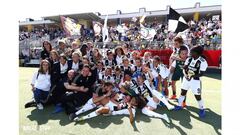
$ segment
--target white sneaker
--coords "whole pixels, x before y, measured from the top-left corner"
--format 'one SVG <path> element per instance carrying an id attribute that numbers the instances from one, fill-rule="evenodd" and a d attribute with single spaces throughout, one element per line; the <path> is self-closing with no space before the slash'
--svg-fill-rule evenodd
<path id="1" fill-rule="evenodd" d="M 77 117 L 72 120 L 75 122 L 77 122 L 84 121 L 83 117 Z"/>
<path id="2" fill-rule="evenodd" d="M 43 106 L 40 102 L 38 105 L 37 103 L 37 107 L 39 110 L 43 110 Z"/>
<path id="3" fill-rule="evenodd" d="M 170 123 L 170 121 L 167 115 L 168 114 L 163 114 L 163 119 L 166 120 L 167 123 Z"/>
<path id="4" fill-rule="evenodd" d="M 167 106 L 168 110 L 173 110 L 174 108 L 174 106 L 170 104 Z"/>

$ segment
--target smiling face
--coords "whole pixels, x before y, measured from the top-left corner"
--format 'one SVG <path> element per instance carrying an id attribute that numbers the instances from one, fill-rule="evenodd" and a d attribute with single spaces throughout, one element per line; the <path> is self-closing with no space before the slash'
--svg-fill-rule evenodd
<path id="1" fill-rule="evenodd" d="M 72 56 L 72 58 L 73 62 L 77 63 L 78 62 L 80 58 L 78 54 L 74 53 Z"/>
<path id="2" fill-rule="evenodd" d="M 52 60 L 57 60 L 58 58 L 57 54 L 55 52 L 51 52 L 51 55 L 50 53 Z"/>
<path id="3" fill-rule="evenodd" d="M 129 60 L 128 59 L 124 59 L 123 62 L 124 67 L 127 67 L 129 64 Z"/>
<path id="4" fill-rule="evenodd" d="M 135 63 L 137 67 L 141 67 L 142 63 L 141 64 L 141 59 L 140 61 L 139 59 L 135 61 Z"/>
<path id="5" fill-rule="evenodd" d="M 109 61 L 110 60 L 113 60 L 114 57 L 112 53 L 111 52 L 108 56 Z"/>
<path id="6" fill-rule="evenodd" d="M 68 73 L 68 77 L 71 81 L 73 79 L 75 75 L 74 70 L 69 70 Z"/>
<path id="7" fill-rule="evenodd" d="M 142 68 L 143 73 L 147 73 L 149 69 L 146 65 L 143 65 Z"/>
<path id="8" fill-rule="evenodd" d="M 65 46 L 66 45 L 62 42 L 60 42 L 59 45 L 59 49 L 64 50 Z"/>
<path id="9" fill-rule="evenodd" d="M 103 68 L 103 64 L 100 62 L 98 63 L 97 64 L 97 69 L 101 70 Z"/>
<path id="10" fill-rule="evenodd" d="M 119 70 L 115 70 L 115 73 L 118 77 L 121 73 L 121 71 Z"/>
<path id="11" fill-rule="evenodd" d="M 73 50 L 78 49 L 79 46 L 75 43 L 72 43 L 72 49 L 75 49 Z"/>
<path id="12" fill-rule="evenodd" d="M 131 76 L 127 74 L 124 75 L 124 80 L 127 81 L 131 81 Z"/>
<path id="13" fill-rule="evenodd" d="M 144 55 L 144 60 L 147 60 L 151 59 L 151 53 L 149 52 L 145 52 Z"/>
<path id="14" fill-rule="evenodd" d="M 44 42 L 44 47 L 48 52 L 51 51 L 51 47 L 49 43 L 48 42 Z"/>
<path id="15" fill-rule="evenodd" d="M 94 56 L 96 56 L 96 58 L 99 54 L 98 50 L 96 49 L 94 49 L 93 52 Z"/>
<path id="16" fill-rule="evenodd" d="M 105 71 L 105 74 L 106 76 L 111 75 L 112 71 L 111 68 L 107 68 Z"/>
<path id="17" fill-rule="evenodd" d="M 141 85 L 142 85 L 144 81 L 143 77 L 139 76 L 138 75 L 137 80 L 138 84 Z"/>
<path id="18" fill-rule="evenodd" d="M 89 75 L 90 71 L 90 69 L 86 67 L 85 66 L 82 70 L 82 75 L 85 77 Z"/>
<path id="19" fill-rule="evenodd" d="M 120 56 L 122 55 L 122 51 L 119 47 L 116 51 L 117 55 Z"/>
<path id="20" fill-rule="evenodd" d="M 83 59 L 82 62 L 84 65 L 88 65 L 89 63 L 90 62 L 86 59 Z"/>
<path id="21" fill-rule="evenodd" d="M 180 58 L 184 59 L 185 60 L 188 56 L 188 50 L 184 50 L 180 51 L 180 55 L 179 53 Z"/>
<path id="22" fill-rule="evenodd" d="M 42 61 L 42 67 L 44 72 L 47 72 L 49 68 L 49 63 L 44 61 L 43 63 Z"/>
<path id="23" fill-rule="evenodd" d="M 136 59 L 137 56 L 138 58 L 138 54 L 135 50 L 132 54 L 132 58 L 135 59 Z"/>
<path id="24" fill-rule="evenodd" d="M 67 60 L 62 57 L 60 57 L 60 60 L 59 60 L 62 65 L 65 65 L 66 61 Z"/>
<path id="25" fill-rule="evenodd" d="M 176 41 L 174 41 L 174 47 L 176 48 L 180 48 L 180 43 Z"/>

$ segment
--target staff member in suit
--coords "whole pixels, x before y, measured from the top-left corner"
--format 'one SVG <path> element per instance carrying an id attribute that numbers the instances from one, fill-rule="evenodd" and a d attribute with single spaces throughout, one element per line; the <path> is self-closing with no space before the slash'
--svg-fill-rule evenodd
<path id="1" fill-rule="evenodd" d="M 50 53 L 50 58 L 46 60 L 50 61 L 49 62 L 51 66 L 52 68 L 54 64 L 59 62 L 59 55 L 57 51 L 56 50 L 52 50 Z"/>
<path id="2" fill-rule="evenodd" d="M 57 83 L 57 82 L 66 80 L 67 78 L 67 73 L 69 69 L 68 66 L 67 58 L 65 54 L 61 54 L 59 60 L 59 62 L 58 62 L 54 64 L 53 63 L 52 72 L 52 77 L 51 79 L 53 84 Z"/>
<path id="3" fill-rule="evenodd" d="M 52 99 L 54 104 L 58 104 L 60 102 L 61 96 L 65 94 L 66 91 L 63 89 L 60 88 L 63 87 L 63 83 L 67 81 L 67 74 L 69 70 L 68 65 L 67 58 L 65 54 L 61 54 L 60 57 L 59 62 L 54 64 L 53 67 L 53 69 L 51 71 L 51 82 L 54 87 L 55 84 L 56 88 L 53 90 L 52 95 Z"/>
<path id="4" fill-rule="evenodd" d="M 72 59 L 67 61 L 69 62 L 68 63 L 69 67 L 68 65 L 69 70 L 72 69 L 76 72 L 78 72 L 80 70 L 82 61 L 80 60 L 81 58 L 81 53 L 76 51 L 72 53 Z"/>
<path id="5" fill-rule="evenodd" d="M 72 93 L 65 94 L 65 95 L 62 99 L 62 104 L 65 109 L 67 114 L 69 114 L 77 111 L 76 108 L 77 107 L 84 105 L 91 97 L 92 99 L 92 94 L 93 86 L 96 80 L 94 76 L 92 75 L 90 67 L 88 65 L 84 65 L 82 70 L 80 74 L 76 77 L 74 81 L 71 85 L 66 83 L 64 84 L 66 88 L 67 89 L 73 91 Z"/>
<path id="6" fill-rule="evenodd" d="M 61 90 L 59 91 L 66 91 L 66 93 L 70 91 L 69 90 L 65 88 L 64 83 L 68 83 L 70 85 L 73 83 L 74 79 L 76 76 L 76 72 L 73 70 L 69 70 L 68 73 L 67 77 L 68 75 L 68 77 L 66 81 L 67 82 L 65 82 L 61 85 L 59 86 L 62 86 L 57 88 Z M 62 97 L 60 99 L 59 103 L 57 103 L 55 109 L 53 113 L 58 113 L 62 111 L 63 111 L 62 105 L 61 102 L 63 96 L 64 98 L 64 95 L 62 95 Z"/>

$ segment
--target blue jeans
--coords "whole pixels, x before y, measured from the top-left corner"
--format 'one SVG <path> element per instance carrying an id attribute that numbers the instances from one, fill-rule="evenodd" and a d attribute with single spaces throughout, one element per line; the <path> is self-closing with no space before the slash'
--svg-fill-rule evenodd
<path id="1" fill-rule="evenodd" d="M 46 99 L 49 93 L 48 91 L 44 91 L 40 89 L 36 88 L 33 93 L 34 93 L 34 97 L 35 101 L 37 104 L 40 103 L 41 103 L 41 101 Z"/>

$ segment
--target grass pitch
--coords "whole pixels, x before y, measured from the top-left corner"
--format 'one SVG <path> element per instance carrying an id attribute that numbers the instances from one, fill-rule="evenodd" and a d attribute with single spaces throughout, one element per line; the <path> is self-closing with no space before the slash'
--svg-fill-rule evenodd
<path id="1" fill-rule="evenodd" d="M 96 134 L 107 135 L 119 135 L 117 134 L 126 135 L 128 134 L 133 135 L 154 135 L 158 134 L 165 135 L 193 135 L 203 135 L 207 134 L 210 135 L 221 134 L 221 76 L 216 74 L 209 74 L 203 77 L 202 78 L 202 86 L 203 98 L 206 109 L 206 116 L 203 120 L 198 117 L 198 105 L 191 91 L 188 92 L 187 97 L 187 103 L 188 107 L 186 109 L 179 111 L 168 111 L 166 107 L 158 107 L 157 112 L 162 114 L 166 113 L 169 117 L 172 123 L 168 124 L 160 119 L 154 118 L 150 118 L 144 115 L 138 110 L 136 115 L 135 122 L 133 126 L 130 124 L 128 116 L 101 116 L 90 119 L 82 123 L 76 124 L 68 120 L 68 116 L 63 112 L 56 114 L 50 114 L 54 110 L 54 106 L 45 107 L 41 112 L 34 108 L 29 108 L 25 109 L 24 104 L 32 98 L 31 86 L 30 85 L 33 73 L 38 70 L 35 68 L 25 68 L 19 67 L 19 91 L 20 89 L 19 96 L 19 129 L 20 135 L 45 135 L 43 134 L 52 135 L 92 135 Z M 181 94 L 180 93 L 180 82 L 177 83 L 177 95 Z M 170 102 L 174 104 L 178 104 L 175 100 Z M 171 88 L 169 88 L 170 94 L 171 96 Z M 82 115 L 88 114 L 87 112 Z"/>

